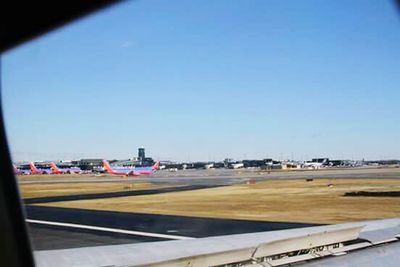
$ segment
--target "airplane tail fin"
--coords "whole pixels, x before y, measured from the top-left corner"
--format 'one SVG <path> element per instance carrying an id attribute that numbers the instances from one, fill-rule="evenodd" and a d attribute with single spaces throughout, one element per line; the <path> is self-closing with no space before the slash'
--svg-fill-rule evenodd
<path id="1" fill-rule="evenodd" d="M 155 170 L 159 168 L 160 164 L 160 163 L 158 160 L 152 167 L 153 170 Z"/>
<path id="2" fill-rule="evenodd" d="M 112 172 L 113 171 L 112 168 L 107 160 L 103 160 L 103 165 L 104 169 L 108 172 Z"/>
<path id="3" fill-rule="evenodd" d="M 53 162 L 50 163 L 51 169 L 55 172 L 59 172 L 59 167 L 58 169 L 57 165 Z"/>
<path id="4" fill-rule="evenodd" d="M 32 172 L 38 172 L 38 170 L 34 164 L 33 162 L 29 162 L 31 163 L 29 165 Z"/>

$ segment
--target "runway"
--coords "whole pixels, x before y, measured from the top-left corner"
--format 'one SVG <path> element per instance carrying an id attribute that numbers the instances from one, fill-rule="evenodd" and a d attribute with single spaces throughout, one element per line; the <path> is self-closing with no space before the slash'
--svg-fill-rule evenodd
<path id="1" fill-rule="evenodd" d="M 32 245 L 34 250 L 48 250 L 63 249 L 83 247 L 94 246 L 114 245 L 121 244 L 130 244 L 135 243 L 160 241 L 163 239 L 139 236 L 105 233 L 98 231 L 94 231 L 70 228 L 28 223 L 28 229 L 30 234 Z"/>
<path id="2" fill-rule="evenodd" d="M 37 250 L 43 250 L 59 248 L 77 247 L 110 244 L 109 241 L 112 240 L 111 244 L 117 244 L 169 240 L 175 239 L 167 236 L 190 237 L 195 238 L 211 236 L 245 233 L 286 229 L 315 226 L 310 224 L 285 223 L 275 222 L 263 222 L 240 220 L 212 219 L 178 216 L 146 214 L 100 211 L 46 207 L 30 206 L 26 206 L 27 216 L 29 220 L 37 220 L 49 222 L 56 222 L 101 227 L 150 233 L 161 235 L 166 235 L 166 237 L 161 238 L 138 235 L 129 235 L 125 234 L 58 226 L 54 226 L 34 223 L 29 223 L 29 228 L 32 233 L 34 248 Z"/>
<path id="3" fill-rule="evenodd" d="M 183 186 L 154 189 L 138 190 L 126 191 L 114 192 L 100 193 L 86 194 L 76 195 L 56 196 L 46 197 L 32 198 L 24 199 L 24 204 L 35 204 L 53 202 L 70 201 L 81 200 L 100 199 L 117 197 L 134 196 L 146 195 L 155 194 L 175 192 L 204 189 L 213 187 L 217 186 L 197 185 L 191 185 L 187 186 Z"/>
<path id="4" fill-rule="evenodd" d="M 374 179 L 378 178 L 387 179 L 400 179 L 400 168 L 349 168 L 347 169 L 331 169 L 309 170 L 283 171 L 273 171 L 269 172 L 265 171 L 261 172 L 257 170 L 247 169 L 234 170 L 228 169 L 200 170 L 183 170 L 173 173 L 166 171 L 160 171 L 150 176 L 138 177 L 126 177 L 122 178 L 117 176 L 111 176 L 107 175 L 101 176 L 84 176 L 72 179 L 57 176 L 52 179 L 36 179 L 30 180 L 29 177 L 19 181 L 19 184 L 41 184 L 64 183 L 102 183 L 132 181 L 142 181 L 156 183 L 169 184 L 204 185 L 230 185 L 244 182 L 250 179 L 261 181 L 275 179 L 294 179 L 321 178 L 344 179 L 348 178 L 359 179 L 364 179 L 369 178 Z"/>
<path id="5" fill-rule="evenodd" d="M 73 209 L 26 205 L 27 219 L 41 221 L 46 223 L 28 223 L 32 238 L 34 250 L 42 250 L 117 244 L 170 240 L 167 236 L 189 237 L 196 238 L 211 236 L 268 231 L 314 226 L 309 224 L 219 219 L 197 218 L 193 217 L 117 212 Z M 65 177 L 56 177 L 44 180 L 30 180 L 20 181 L 20 184 L 65 183 L 78 183 L 83 182 L 104 183 L 120 181 L 143 181 L 172 186 L 168 188 L 93 194 L 73 196 L 63 196 L 27 199 L 25 204 L 42 203 L 53 201 L 66 201 L 82 199 L 87 199 L 154 194 L 206 188 L 240 183 L 244 183 L 250 180 L 261 181 L 279 179 L 303 179 L 310 178 L 317 179 L 321 178 L 340 179 L 352 178 L 383 179 L 400 179 L 400 169 L 396 168 L 384 169 L 356 169 L 276 172 L 259 172 L 252 170 L 186 170 L 175 173 L 159 172 L 154 176 L 136 178 L 106 177 L 80 177 L 69 180 Z M 74 228 L 61 224 L 74 224 Z"/>

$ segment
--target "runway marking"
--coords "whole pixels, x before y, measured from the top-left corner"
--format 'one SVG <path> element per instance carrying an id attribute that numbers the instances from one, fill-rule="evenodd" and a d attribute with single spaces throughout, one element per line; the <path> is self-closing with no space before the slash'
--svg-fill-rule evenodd
<path id="1" fill-rule="evenodd" d="M 26 222 L 31 223 L 42 224 L 46 225 L 61 226 L 75 228 L 93 230 L 108 232 L 119 233 L 131 235 L 141 236 L 152 237 L 168 239 L 182 240 L 191 239 L 195 239 L 192 237 L 181 236 L 153 233 L 139 231 L 135 231 L 119 229 L 103 227 L 94 226 L 69 223 L 65 223 L 48 221 L 36 220 L 30 219 L 26 219 Z"/>

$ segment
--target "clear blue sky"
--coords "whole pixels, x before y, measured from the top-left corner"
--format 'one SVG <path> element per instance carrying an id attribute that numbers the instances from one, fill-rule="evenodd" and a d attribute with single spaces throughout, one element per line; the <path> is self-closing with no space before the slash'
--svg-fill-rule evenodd
<path id="1" fill-rule="evenodd" d="M 272 157 L 278 159 L 290 158 L 305 159 L 320 156 L 353 159 L 377 159 L 400 158 L 400 17 L 391 1 L 362 0 L 344 1 L 163 1 L 129 2 L 91 16 L 6 53 L 2 58 L 3 106 L 10 145 L 15 160 L 64 159 L 87 157 L 128 158 L 136 155 L 138 146 L 145 146 L 148 155 L 157 159 L 186 160 L 221 160 L 228 156 L 236 159 Z"/>

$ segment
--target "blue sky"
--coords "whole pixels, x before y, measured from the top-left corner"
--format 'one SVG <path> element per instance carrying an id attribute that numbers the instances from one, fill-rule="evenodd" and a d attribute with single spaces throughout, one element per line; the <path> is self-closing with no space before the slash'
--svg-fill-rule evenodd
<path id="1" fill-rule="evenodd" d="M 228 156 L 236 159 L 273 157 L 277 159 L 294 158 L 303 160 L 320 156 L 353 159 L 377 159 L 400 158 L 400 51 L 400 17 L 391 1 L 360 0 L 346 1 L 154 1 L 129 2 L 92 15 L 8 52 L 2 56 L 2 98 L 8 136 L 14 160 L 65 159 L 87 157 L 128 158 L 136 155 L 138 146 L 145 146 L 148 155 L 158 159 L 183 160 L 221 160 Z"/>

